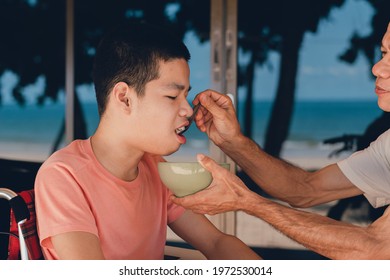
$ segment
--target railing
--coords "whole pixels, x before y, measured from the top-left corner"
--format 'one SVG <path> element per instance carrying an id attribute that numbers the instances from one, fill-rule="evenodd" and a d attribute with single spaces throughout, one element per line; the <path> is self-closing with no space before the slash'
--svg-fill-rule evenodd
<path id="1" fill-rule="evenodd" d="M 19 239 L 21 258 L 23 260 L 29 260 L 28 253 L 26 243 L 22 232 L 21 225 L 26 222 L 27 219 L 29 219 L 29 211 L 23 199 L 19 196 L 13 191 L 9 189 L 4 188 L 0 188 L 0 197 L 9 201 L 10 206 L 13 211 L 16 220 L 18 224 L 18 229 Z"/>

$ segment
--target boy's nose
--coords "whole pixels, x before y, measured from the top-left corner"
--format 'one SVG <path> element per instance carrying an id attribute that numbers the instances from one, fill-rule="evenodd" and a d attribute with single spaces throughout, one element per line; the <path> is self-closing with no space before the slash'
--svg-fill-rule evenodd
<path id="1" fill-rule="evenodd" d="M 179 112 L 180 117 L 181 116 L 184 116 L 188 118 L 193 115 L 193 110 L 190 104 L 188 103 L 190 102 L 185 101 L 182 107 Z"/>

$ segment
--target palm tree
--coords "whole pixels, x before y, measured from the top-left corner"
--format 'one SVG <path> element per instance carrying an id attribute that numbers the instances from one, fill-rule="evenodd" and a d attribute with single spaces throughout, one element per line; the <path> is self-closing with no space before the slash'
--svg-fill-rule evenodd
<path id="1" fill-rule="evenodd" d="M 288 0 L 272 1 L 260 0 L 256 1 L 246 0 L 239 0 L 238 5 L 238 41 L 239 49 L 248 55 L 249 59 L 246 64 L 239 64 L 238 79 L 238 85 L 246 88 L 246 97 L 244 109 L 244 134 L 252 138 L 253 119 L 252 115 L 253 109 L 253 86 L 256 75 L 256 65 L 266 65 L 270 51 L 277 51 L 281 54 L 278 88 L 266 134 L 265 149 L 269 153 L 278 156 L 283 143 L 287 138 L 292 115 L 295 96 L 295 84 L 299 60 L 299 52 L 305 32 L 315 32 L 321 20 L 327 17 L 332 9 L 342 5 L 345 0 L 322 0 L 314 2 L 310 0 L 300 0 L 292 1 Z M 194 30 L 202 42 L 209 40 L 209 27 L 210 23 L 209 18 L 198 16 L 202 14 L 209 14 L 209 8 L 210 4 L 208 0 L 194 1 L 188 0 L 177 1 L 180 5 L 180 9 L 177 15 L 177 20 L 180 24 Z"/>
<path id="2" fill-rule="evenodd" d="M 0 76 L 6 71 L 11 71 L 18 75 L 18 81 L 12 92 L 15 99 L 22 107 L 25 103 L 24 89 L 41 77 L 45 77 L 45 89 L 36 101 L 38 106 L 44 104 L 46 99 L 57 101 L 64 87 L 65 67 L 65 0 L 54 1 L 46 0 L 29 1 L 23 0 L 0 0 L 0 30 L 3 38 L 0 44 Z M 172 25 L 169 18 L 165 12 L 166 6 L 175 1 L 155 1 L 151 0 L 137 1 L 123 1 L 119 0 L 103 1 L 84 0 L 75 2 L 75 85 L 90 84 L 92 80 L 90 75 L 95 49 L 103 33 L 107 30 L 125 21 L 138 20 L 146 20 L 157 24 Z M 75 99 L 75 138 L 87 138 L 87 128 L 80 100 L 76 90 Z M 64 120 L 52 150 L 56 150 L 64 133 Z M 184 30 L 180 28 L 183 35 Z"/>
<path id="3" fill-rule="evenodd" d="M 275 156 L 279 156 L 283 142 L 287 139 L 294 106 L 296 79 L 299 63 L 299 52 L 306 32 L 316 32 L 319 24 L 321 20 L 327 18 L 332 9 L 343 5 L 344 0 L 325 0 L 321 1 L 301 0 L 293 1 L 284 0 L 270 2 L 266 1 L 269 6 L 269 10 L 263 16 L 268 24 L 268 28 L 273 37 L 279 39 L 277 47 L 280 54 L 279 78 L 276 95 L 273 105 L 270 120 L 267 128 L 264 147 L 265 151 Z"/>
<path id="4" fill-rule="evenodd" d="M 255 78 L 255 66 L 266 63 L 270 50 L 278 51 L 281 55 L 279 83 L 270 121 L 267 129 L 265 149 L 272 154 L 279 155 L 282 144 L 287 137 L 293 110 L 295 91 L 295 82 L 299 60 L 299 51 L 305 32 L 315 32 L 321 19 L 327 17 L 331 9 L 342 5 L 345 0 L 323 0 L 319 1 L 303 0 L 260 1 L 240 0 L 238 9 L 239 25 L 239 47 L 251 55 L 248 63 L 239 67 L 239 85 L 247 87 L 247 95 L 244 126 L 246 135 L 251 136 L 252 122 L 253 83 Z M 57 100 L 64 85 L 64 33 L 60 30 L 65 30 L 65 0 L 56 1 L 42 0 L 33 1 L 17 0 L 1 0 L 0 5 L 0 20 L 4 21 L 0 26 L 4 39 L 0 44 L 0 74 L 8 69 L 17 73 L 20 79 L 13 92 L 15 98 L 22 106 L 24 102 L 23 89 L 43 75 L 46 81 L 46 89 L 37 100 L 37 104 L 43 104 L 46 99 Z M 103 1 L 84 0 L 75 2 L 75 52 L 76 72 L 75 79 L 76 85 L 91 84 L 90 72 L 95 48 L 101 36 L 106 30 L 123 21 L 136 20 L 143 20 L 168 26 L 180 36 L 184 36 L 187 31 L 194 30 L 201 42 L 209 41 L 210 16 L 210 0 L 165 0 L 123 1 L 119 0 Z M 87 137 L 82 108 L 76 94 L 76 138 L 83 138 Z M 164 11 L 174 4 L 178 11 L 171 17 Z"/>
<path id="5" fill-rule="evenodd" d="M 355 31 L 350 40 L 350 46 L 340 55 L 340 59 L 348 63 L 353 64 L 356 60 L 360 52 L 367 60 L 369 64 L 369 75 L 373 78 L 371 74 L 371 67 L 375 64 L 379 57 L 382 38 L 390 21 L 390 16 L 389 12 L 390 6 L 390 1 L 384 0 L 365 0 L 374 8 L 374 14 L 371 20 L 371 25 L 372 29 L 370 34 L 364 36 L 360 35 L 358 31 Z"/>

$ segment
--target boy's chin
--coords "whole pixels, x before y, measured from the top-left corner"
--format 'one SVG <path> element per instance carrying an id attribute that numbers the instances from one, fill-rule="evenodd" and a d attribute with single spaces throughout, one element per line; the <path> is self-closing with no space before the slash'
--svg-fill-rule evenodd
<path id="1" fill-rule="evenodd" d="M 181 145 L 177 146 L 179 147 L 173 149 L 169 149 L 168 151 L 162 153 L 161 156 L 169 156 L 176 152 L 180 149 Z"/>
<path id="2" fill-rule="evenodd" d="M 177 149 L 166 154 L 163 156 L 168 156 L 173 154 L 178 151 L 180 147 L 177 148 Z"/>

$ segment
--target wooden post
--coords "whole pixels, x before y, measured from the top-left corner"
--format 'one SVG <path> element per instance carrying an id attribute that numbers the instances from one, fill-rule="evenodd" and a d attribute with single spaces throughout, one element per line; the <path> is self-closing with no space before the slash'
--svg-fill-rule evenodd
<path id="1" fill-rule="evenodd" d="M 234 104 L 236 104 L 237 94 L 237 0 L 211 0 L 211 25 L 210 29 L 211 47 L 211 78 L 213 89 L 223 93 L 230 93 L 234 100 Z M 226 233 L 236 235 L 236 216 L 234 212 L 231 212 L 210 217 L 209 218 L 219 229 Z M 212 158 L 218 162 L 226 162 L 230 163 L 231 172 L 236 172 L 236 164 L 220 150 L 217 146 L 210 142 L 210 154 Z"/>
<path id="2" fill-rule="evenodd" d="M 75 95 L 74 86 L 75 88 L 74 81 L 74 0 L 66 0 L 66 37 L 65 70 L 65 84 L 66 102 L 65 123 L 66 145 L 74 140 L 74 123 L 75 121 L 74 116 L 75 112 L 74 107 L 74 93 Z"/>

